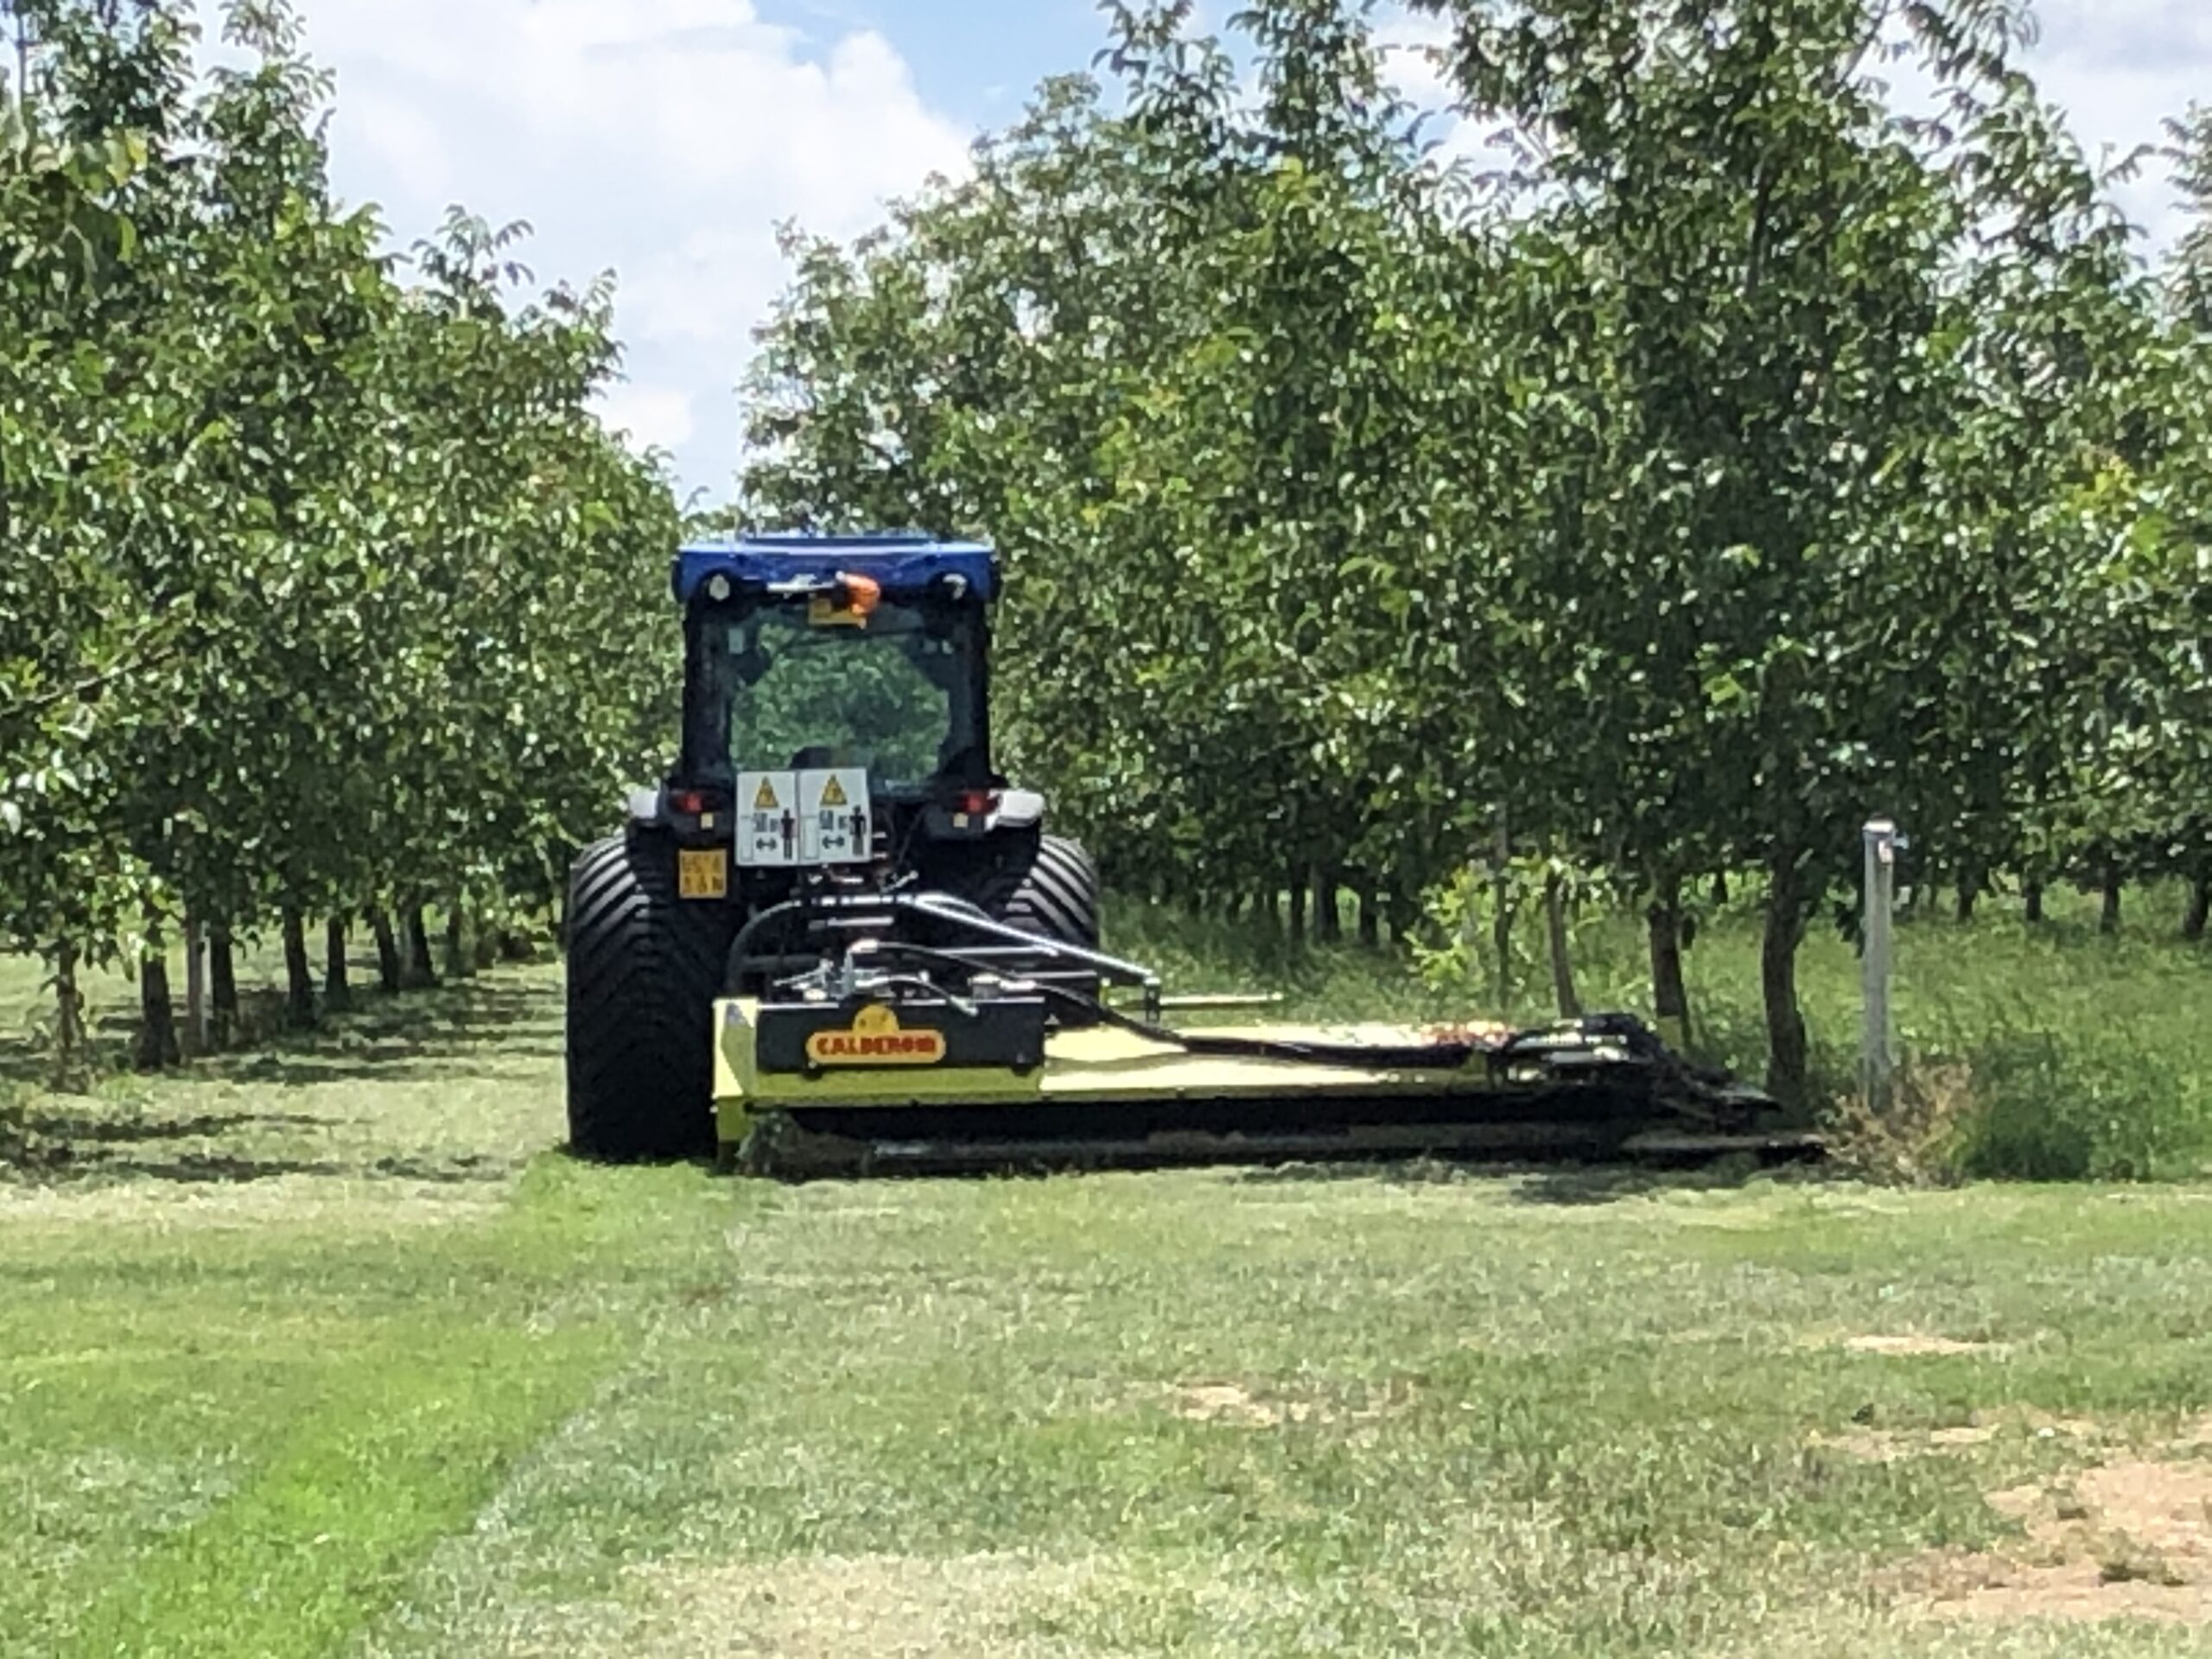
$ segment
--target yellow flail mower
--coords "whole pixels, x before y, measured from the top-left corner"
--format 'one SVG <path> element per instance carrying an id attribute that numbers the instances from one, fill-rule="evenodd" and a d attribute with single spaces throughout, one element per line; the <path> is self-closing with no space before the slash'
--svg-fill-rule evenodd
<path id="1" fill-rule="evenodd" d="M 1779 1128 L 1764 1096 L 1678 1058 L 1633 1017 L 1604 1014 L 1523 1031 L 1497 1026 L 1175 1028 L 1157 976 L 1098 948 L 1098 877 L 1080 846 L 1045 831 L 1043 798 L 1011 786 L 990 765 L 987 614 L 1000 575 L 988 549 L 904 538 L 771 537 L 682 552 L 673 582 L 685 615 L 685 717 L 678 762 L 661 788 L 633 798 L 629 824 L 578 859 L 569 892 L 568 1077 L 570 1143 L 588 1157 L 629 1160 L 715 1154 L 747 1171 L 792 1175 L 1180 1161 L 1475 1154 L 1696 1160 L 1740 1150 L 1772 1161 L 1813 1153 L 1811 1139 Z"/>

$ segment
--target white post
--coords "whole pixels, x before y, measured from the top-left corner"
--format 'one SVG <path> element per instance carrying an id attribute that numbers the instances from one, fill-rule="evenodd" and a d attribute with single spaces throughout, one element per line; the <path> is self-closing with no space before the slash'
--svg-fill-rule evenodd
<path id="1" fill-rule="evenodd" d="M 1876 1114 L 1886 1113 L 1891 1103 L 1893 1063 L 1890 993 L 1892 962 L 1892 929 L 1897 849 L 1903 843 L 1891 820 L 1874 819 L 1864 825 L 1864 896 L 1862 969 L 1863 1012 L 1861 1071 L 1863 1088 L 1868 1108 Z"/>
<path id="2" fill-rule="evenodd" d="M 188 1028 L 194 1054 L 201 1056 L 208 1052 L 208 1010 L 206 980 L 207 960 L 201 925 L 196 917 L 187 917 L 185 932 Z"/>

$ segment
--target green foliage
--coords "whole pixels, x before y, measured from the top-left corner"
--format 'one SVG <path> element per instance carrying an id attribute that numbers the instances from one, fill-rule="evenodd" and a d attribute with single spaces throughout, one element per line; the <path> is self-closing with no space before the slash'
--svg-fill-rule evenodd
<path id="1" fill-rule="evenodd" d="M 1897 931 L 1894 998 L 1907 1075 L 1949 1080 L 1948 1132 L 1936 1164 L 1944 1174 L 2031 1179 L 2145 1179 L 2195 1176 L 2212 1166 L 2212 1034 L 2198 1014 L 2212 980 L 2212 959 L 2170 931 L 2177 893 L 2154 890 L 2158 911 L 2145 925 L 2101 937 L 2088 894 L 2054 893 L 2047 922 L 2035 928 L 1993 908 L 1967 927 L 1932 917 L 1909 920 Z M 1700 1053 L 1742 1071 L 1757 1065 L 1765 1040 L 1757 963 L 1762 918 L 1755 903 L 1700 906 L 1688 966 Z M 1808 1096 L 1824 1108 L 1854 1093 L 1859 968 L 1848 940 L 1826 928 L 1808 935 L 1800 964 L 1806 1011 L 1815 1033 Z M 1651 1013 L 1641 917 L 1592 902 L 1573 929 L 1576 973 L 1586 1003 Z M 1472 938 L 1440 938 L 1421 953 L 1421 989 L 1399 995 L 1411 1007 L 1435 999 L 1495 1009 L 1486 931 L 1478 928 Z M 1505 1014 L 1524 1022 L 1548 1016 L 1549 983 L 1535 963 L 1524 963 Z"/>
<path id="2" fill-rule="evenodd" d="M 1749 872 L 1764 901 L 1757 1046 L 1781 1093 L 1816 1096 L 1825 1039 L 1804 1026 L 1794 968 L 1802 940 L 1856 883 L 1859 821 L 1892 812 L 1944 879 L 1973 895 L 2002 874 L 2046 883 L 2083 870 L 2212 880 L 2206 635 L 2212 371 L 2201 227 L 2160 282 L 2140 270 L 2103 180 L 2017 64 L 2018 10 L 1964 0 L 1896 10 L 1869 0 L 1428 1 L 1446 29 L 1439 60 L 1473 130 L 1504 132 L 1510 156 L 1489 177 L 1440 163 L 1386 88 L 1371 10 L 1359 0 L 1259 0 L 1232 18 L 1233 48 L 1195 33 L 1186 7 L 1110 5 L 1104 77 L 1048 82 L 1020 124 L 982 143 L 971 175 L 933 188 L 849 248 L 791 233 L 795 272 L 754 365 L 746 513 L 820 524 L 903 523 L 993 537 L 1012 562 L 1001 728 L 1013 764 L 1048 787 L 1124 888 L 1217 909 L 1294 888 L 1370 893 L 1400 917 L 1492 853 L 1502 814 L 1512 860 L 1548 862 L 1658 910 L 1664 938 L 1702 877 Z M 2175 124 L 2176 178 L 2201 211 L 2212 196 L 2202 111 Z M 1937 119 L 1904 115 L 1885 92 L 1901 67 L 1934 90 Z"/>
<path id="3" fill-rule="evenodd" d="M 277 916 L 420 904 L 543 905 L 622 782 L 640 779 L 671 727 L 674 643 L 662 621 L 665 558 L 677 530 L 669 480 L 603 433 L 588 404 L 617 367 L 607 286 L 526 296 L 512 238 L 458 213 L 407 267 L 379 254 L 378 225 L 332 194 L 323 137 L 330 83 L 301 53 L 298 21 L 284 3 L 238 0 L 223 12 L 230 67 L 194 72 L 193 8 L 176 0 L 3 0 L 0 21 L 25 74 L 0 94 L 0 934 L 16 947 L 130 960 L 186 914 L 245 937 Z"/>

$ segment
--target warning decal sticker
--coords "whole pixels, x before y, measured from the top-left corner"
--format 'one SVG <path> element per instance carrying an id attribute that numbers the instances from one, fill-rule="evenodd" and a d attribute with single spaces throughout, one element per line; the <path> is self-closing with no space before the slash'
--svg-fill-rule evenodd
<path id="1" fill-rule="evenodd" d="M 740 775 L 736 794 L 739 802 L 750 804 L 739 814 L 735 850 L 738 865 L 752 868 L 791 867 L 801 862 L 800 823 L 795 807 L 798 796 L 796 774 L 789 772 L 746 772 Z"/>
<path id="2" fill-rule="evenodd" d="M 873 855 L 874 830 L 870 815 L 868 777 L 864 767 L 842 767 L 801 771 L 797 775 L 800 862 L 810 865 L 863 863 Z"/>

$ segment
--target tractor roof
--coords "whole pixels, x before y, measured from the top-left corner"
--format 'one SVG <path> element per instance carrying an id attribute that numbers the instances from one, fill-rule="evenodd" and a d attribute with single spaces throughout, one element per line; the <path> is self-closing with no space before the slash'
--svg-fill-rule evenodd
<path id="1" fill-rule="evenodd" d="M 734 583 L 774 583 L 832 575 L 841 571 L 871 578 L 892 598 L 918 594 L 942 575 L 963 576 L 978 598 L 988 601 L 996 595 L 998 569 L 995 551 L 982 544 L 938 541 L 917 535 L 850 536 L 755 535 L 729 543 L 684 547 L 677 556 L 671 582 L 677 601 L 688 602 L 713 575 L 723 575 Z"/>

